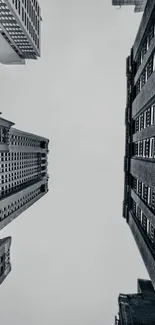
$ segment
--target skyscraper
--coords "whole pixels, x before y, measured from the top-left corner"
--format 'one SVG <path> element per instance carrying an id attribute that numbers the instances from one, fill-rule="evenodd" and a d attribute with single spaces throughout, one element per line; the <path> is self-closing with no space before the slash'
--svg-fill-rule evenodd
<path id="1" fill-rule="evenodd" d="M 0 62 L 4 64 L 25 64 L 25 59 L 36 59 L 40 54 L 40 31 L 41 13 L 39 5 L 37 0 L 0 0 Z"/>
<path id="2" fill-rule="evenodd" d="M 139 279 L 138 282 L 138 293 L 136 294 L 120 294 L 118 300 L 119 308 L 119 312 L 118 317 L 115 318 L 115 325 L 154 325 L 155 323 L 155 292 L 152 285 L 151 281 L 147 280 L 143 280 Z"/>
<path id="3" fill-rule="evenodd" d="M 135 5 L 135 10 L 133 11 L 137 12 L 140 12 L 144 10 L 146 5 L 147 0 L 112 0 L 112 5 L 116 6 L 131 5 Z"/>
<path id="4" fill-rule="evenodd" d="M 48 147 L 49 140 L 45 138 L 21 131 L 12 127 L 13 123 L 0 117 L 0 230 L 4 227 L 45 194 L 47 193 L 48 189 L 47 161 Z"/>
<path id="5" fill-rule="evenodd" d="M 127 59 L 126 71 L 127 75 L 127 100 L 125 116 L 126 132 L 124 169 L 125 175 L 123 214 L 132 232 L 142 257 L 155 289 L 155 17 L 155 0 L 148 0 L 146 6 L 137 35 L 129 57 Z"/>
<path id="6" fill-rule="evenodd" d="M 10 255 L 11 237 L 5 237 L 7 238 L 0 239 L 0 284 L 2 283 L 10 272 L 11 270 Z"/>

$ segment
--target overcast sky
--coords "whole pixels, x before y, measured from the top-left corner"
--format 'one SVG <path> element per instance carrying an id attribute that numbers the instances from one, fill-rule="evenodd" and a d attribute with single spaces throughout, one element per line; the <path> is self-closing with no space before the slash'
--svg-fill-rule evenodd
<path id="1" fill-rule="evenodd" d="M 133 42 L 142 14 L 133 14 L 133 8 L 127 7 L 117 11 L 111 4 L 111 0 L 40 0 L 42 11 L 42 57 L 37 61 L 29 61 L 26 66 L 0 66 L 0 96 L 2 116 L 14 122 L 16 128 L 48 137 L 50 141 L 49 166 L 50 181 L 48 194 L 21 215 L 1 232 L 1 237 L 12 235 L 12 246 L 11 251 L 12 271 L 0 288 L 0 324 L 32 325 L 114 325 L 114 317 L 118 309 L 117 300 L 119 292 L 125 293 L 136 292 L 137 277 L 148 277 L 143 263 L 129 228 L 122 217 L 123 184 L 124 180 L 123 169 L 124 143 L 124 115 L 126 96 L 125 61 Z"/>

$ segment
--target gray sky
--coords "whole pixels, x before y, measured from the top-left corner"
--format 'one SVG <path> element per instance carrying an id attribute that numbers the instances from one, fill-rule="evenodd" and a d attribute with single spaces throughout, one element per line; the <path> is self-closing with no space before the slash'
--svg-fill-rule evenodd
<path id="1" fill-rule="evenodd" d="M 15 127 L 27 131 L 48 137 L 50 141 L 49 166 L 50 180 L 50 193 L 25 212 L 1 232 L 1 237 L 11 235 L 13 240 L 12 247 L 12 271 L 0 288 L 1 324 L 32 325 L 114 325 L 114 316 L 117 311 L 117 298 L 119 293 L 135 292 L 137 277 L 147 277 L 146 271 L 131 233 L 122 217 L 123 184 L 124 180 L 123 169 L 124 143 L 124 114 L 126 95 L 125 61 L 133 42 L 142 14 L 135 15 L 130 7 L 115 10 L 111 5 L 111 0 L 40 0 L 43 18 L 42 29 L 42 59 L 28 62 L 25 67 L 0 66 L 1 111 L 4 117 L 16 123 Z"/>

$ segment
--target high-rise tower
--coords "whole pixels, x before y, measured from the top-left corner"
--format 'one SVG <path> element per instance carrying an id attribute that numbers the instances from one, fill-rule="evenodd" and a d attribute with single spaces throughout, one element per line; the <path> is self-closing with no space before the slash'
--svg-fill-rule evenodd
<path id="1" fill-rule="evenodd" d="M 10 272 L 11 270 L 10 255 L 11 237 L 5 237 L 7 238 L 0 239 L 0 284 L 2 283 Z"/>
<path id="2" fill-rule="evenodd" d="M 47 161 L 48 147 L 49 140 L 45 138 L 18 130 L 12 127 L 13 123 L 0 117 L 0 230 L 4 227 L 45 194 L 47 193 L 48 189 Z"/>
<path id="3" fill-rule="evenodd" d="M 127 59 L 126 74 L 127 72 L 127 100 L 125 116 L 126 133 L 124 169 L 125 175 L 124 197 L 123 210 L 123 215 L 130 227 L 142 257 L 155 289 L 155 17 L 155 0 L 148 0 L 145 9 L 136 38 L 129 57 Z"/>
<path id="4" fill-rule="evenodd" d="M 35 59 L 40 56 L 40 34 L 41 12 L 40 7 L 37 0 L 0 0 L 0 62 L 4 64 L 25 64 L 25 59 Z"/>
<path id="5" fill-rule="evenodd" d="M 138 293 L 136 294 L 120 294 L 118 300 L 119 308 L 119 312 L 118 317 L 115 318 L 115 325 L 154 325 L 155 323 L 155 292 L 152 285 L 151 281 L 147 280 L 138 279 L 138 287 L 137 289 Z"/>

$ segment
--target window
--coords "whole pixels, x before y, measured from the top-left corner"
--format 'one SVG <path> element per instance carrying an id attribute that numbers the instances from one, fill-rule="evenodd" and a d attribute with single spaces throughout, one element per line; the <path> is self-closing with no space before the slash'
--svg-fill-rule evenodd
<path id="1" fill-rule="evenodd" d="M 147 68 L 147 81 L 151 75 L 153 71 L 153 57 L 152 55 L 148 61 Z"/>
<path id="2" fill-rule="evenodd" d="M 148 201 L 148 186 L 144 184 L 143 185 L 143 197 L 142 197 L 145 203 L 149 202 Z"/>
<path id="3" fill-rule="evenodd" d="M 155 52 L 153 55 L 153 72 L 155 69 Z"/>
<path id="4" fill-rule="evenodd" d="M 147 220 L 147 234 L 150 239 L 152 243 L 154 243 L 155 231 L 153 226 L 149 220 Z"/>
<path id="5" fill-rule="evenodd" d="M 146 139 L 145 146 L 145 157 L 148 158 L 149 157 L 150 145 L 150 139 Z"/>
<path id="6" fill-rule="evenodd" d="M 151 203 L 152 199 L 151 201 L 152 191 L 150 187 L 148 187 L 148 202 L 147 202 L 150 207 L 151 207 Z"/>
<path id="7" fill-rule="evenodd" d="M 20 16 L 20 9 L 21 11 L 20 4 L 20 0 L 18 0 L 18 12 Z"/>
<path id="8" fill-rule="evenodd" d="M 151 107 L 149 107 L 146 111 L 146 127 L 150 126 L 151 124 Z"/>
<path id="9" fill-rule="evenodd" d="M 138 180 L 138 193 L 141 198 L 142 195 L 142 184 L 141 180 Z"/>
<path id="10" fill-rule="evenodd" d="M 146 149 L 145 151 L 146 144 L 146 140 L 143 140 L 143 157 L 145 157 L 145 155 Z"/>
<path id="11" fill-rule="evenodd" d="M 138 206 L 137 208 L 137 218 L 140 222 L 141 220 L 141 210 Z"/>
<path id="12" fill-rule="evenodd" d="M 141 223 L 144 230 L 145 231 L 147 231 L 147 219 L 143 212 L 142 211 L 141 218 L 142 218 Z"/>
<path id="13" fill-rule="evenodd" d="M 141 140 L 140 143 L 140 157 L 144 156 L 143 155 L 143 140 Z"/>
<path id="14" fill-rule="evenodd" d="M 142 61 L 147 51 L 147 39 L 146 39 L 143 45 L 141 52 L 141 59 Z"/>
<path id="15" fill-rule="evenodd" d="M 144 129 L 144 114 L 143 112 L 140 116 L 140 130 Z"/>
<path id="16" fill-rule="evenodd" d="M 149 155 L 149 158 L 154 158 L 154 138 L 151 138 L 150 141 Z"/>
<path id="17" fill-rule="evenodd" d="M 22 21 L 24 21 L 24 10 L 22 6 Z"/>
<path id="18" fill-rule="evenodd" d="M 135 121 L 135 131 L 138 132 L 139 130 L 139 117 L 137 117 Z"/>

